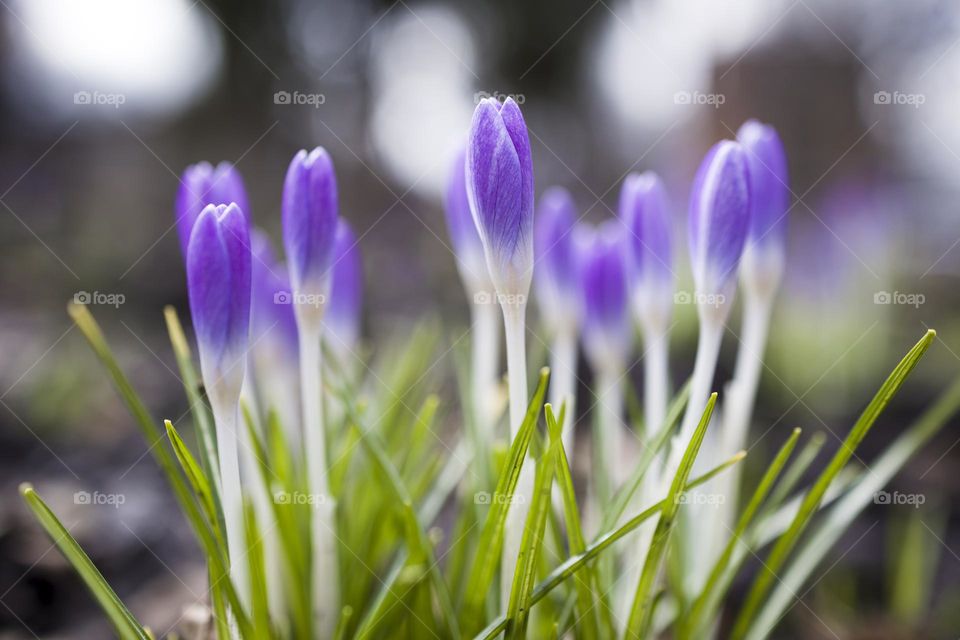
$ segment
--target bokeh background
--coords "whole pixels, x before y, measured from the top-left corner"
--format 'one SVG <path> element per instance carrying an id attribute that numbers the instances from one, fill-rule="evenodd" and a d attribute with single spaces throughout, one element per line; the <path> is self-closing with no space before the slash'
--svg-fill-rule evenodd
<path id="1" fill-rule="evenodd" d="M 867 462 L 960 372 L 960 180 L 960 5 L 949 0 L 878 3 L 871 0 L 531 0 L 526 2 L 385 0 L 3 0 L 0 4 L 0 618 L 0 638 L 99 638 L 108 633 L 93 601 L 26 512 L 15 491 L 20 480 L 34 482 L 138 615 L 157 630 L 167 630 L 205 591 L 199 554 L 144 444 L 65 310 L 65 302 L 86 294 L 125 366 L 156 416 L 182 417 L 186 408 L 160 312 L 169 303 L 186 313 L 186 290 L 172 208 L 179 175 L 186 165 L 202 160 L 234 162 L 247 181 L 255 221 L 279 239 L 279 199 L 285 167 L 296 149 L 324 145 L 337 163 L 342 211 L 361 237 L 365 274 L 364 336 L 372 351 L 400 327 L 434 314 L 451 330 L 468 322 L 466 305 L 446 236 L 440 201 L 451 154 L 460 143 L 479 97 L 514 95 L 529 123 L 539 193 L 554 183 L 570 188 L 586 221 L 613 216 L 621 180 L 630 171 L 657 170 L 669 186 L 677 218 L 677 251 L 685 260 L 684 222 L 689 182 L 705 149 L 753 116 L 776 125 L 788 150 L 793 195 L 787 275 L 775 318 L 752 440 L 762 459 L 793 425 L 826 432 L 831 450 L 897 360 L 928 326 L 939 329 L 938 341 L 861 450 Z M 960 429 L 955 421 L 900 474 L 891 489 L 925 497 L 918 517 L 910 505 L 875 505 L 856 522 L 780 629 L 784 637 L 957 637 L 960 621 L 948 604 L 960 598 Z M 922 621 L 895 615 L 889 561 L 913 520 L 935 575 Z M 693 369 L 694 308 L 678 306 L 671 367 L 677 384 Z M 120 506 L 77 504 L 76 491 L 124 495 Z M 735 320 L 726 338 L 718 381 L 728 378 L 737 344 Z"/>

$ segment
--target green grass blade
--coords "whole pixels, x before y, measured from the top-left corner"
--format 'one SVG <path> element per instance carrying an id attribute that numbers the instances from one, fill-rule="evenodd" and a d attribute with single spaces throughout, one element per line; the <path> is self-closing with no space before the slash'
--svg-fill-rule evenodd
<path id="1" fill-rule="evenodd" d="M 743 511 L 729 540 L 712 569 L 702 591 L 694 602 L 688 615 L 680 626 L 679 639 L 701 637 L 701 628 L 712 615 L 715 607 L 722 597 L 725 590 L 722 578 L 726 571 L 736 546 L 741 543 L 747 530 L 790 457 L 801 432 L 797 427 L 781 448 L 774 460 L 764 474 Z"/>
<path id="2" fill-rule="evenodd" d="M 250 614 L 253 626 L 259 638 L 271 638 L 271 627 L 267 591 L 267 582 L 263 541 L 257 521 L 253 505 L 248 499 L 244 504 L 245 539 L 247 546 L 246 560 L 248 564 L 251 598 Z"/>
<path id="3" fill-rule="evenodd" d="M 870 471 L 862 475 L 852 488 L 832 506 L 826 517 L 797 553 L 787 570 L 783 572 L 776 588 L 765 602 L 749 632 L 750 637 L 761 637 L 768 634 L 793 601 L 805 582 L 850 524 L 874 499 L 876 493 L 882 489 L 918 450 L 940 431 L 950 418 L 960 410 L 960 380 L 956 380 L 917 421 L 895 440 L 870 466 Z"/>
<path id="4" fill-rule="evenodd" d="M 506 637 L 512 640 L 521 640 L 525 638 L 529 619 L 530 598 L 536 579 L 536 570 L 540 551 L 544 543 L 544 536 L 547 518 L 551 508 L 551 492 L 557 457 L 557 451 L 560 446 L 560 430 L 553 415 L 551 405 L 547 404 L 545 410 L 550 428 L 549 445 L 540 463 L 536 468 L 533 494 L 523 533 L 508 604 Z"/>
<path id="5" fill-rule="evenodd" d="M 218 526 L 218 513 L 213 494 L 212 488 L 213 484 L 200 468 L 195 459 L 181 438 L 171 421 L 165 420 L 164 422 L 168 437 L 172 445 L 174 452 L 204 511 L 211 526 Z"/>
<path id="6" fill-rule="evenodd" d="M 678 470 L 673 479 L 646 557 L 627 623 L 625 634 L 627 638 L 641 638 L 647 636 L 652 620 L 652 614 L 655 595 L 652 591 L 662 560 L 666 553 L 679 509 L 681 503 L 679 498 L 683 491 L 695 460 L 698 454 L 717 399 L 717 394 L 713 393 L 709 399 L 698 426 L 686 448 Z"/>
<path id="7" fill-rule="evenodd" d="M 661 512 L 668 502 L 666 498 L 649 507 L 627 521 L 617 529 L 598 536 L 583 553 L 569 558 L 552 570 L 549 575 L 536 586 L 531 597 L 531 604 L 535 604 L 547 596 L 550 592 L 586 566 L 604 551 L 648 520 Z M 726 461 L 687 483 L 683 489 L 687 491 L 706 483 L 744 458 L 745 454 L 741 452 Z M 479 633 L 476 638 L 482 640 L 488 640 L 495 637 L 506 628 L 506 616 L 500 616 Z"/>
<path id="8" fill-rule="evenodd" d="M 30 484 L 25 483 L 20 486 L 20 492 L 24 500 L 47 533 L 76 571 L 107 615 L 120 637 L 125 640 L 129 638 L 148 640 L 148 634 L 122 602 L 84 551 Z"/>
<path id="9" fill-rule="evenodd" d="M 763 509 L 763 514 L 768 514 L 784 503 L 790 494 L 800 481 L 807 470 L 815 459 L 825 442 L 826 438 L 824 433 L 819 432 L 814 434 L 792 462 L 771 494 L 768 503 Z"/>
<path id="10" fill-rule="evenodd" d="M 536 390 L 530 403 L 524 420 L 511 446 L 507 463 L 499 478 L 495 492 L 490 501 L 490 508 L 482 529 L 477 553 L 469 570 L 461 612 L 467 630 L 480 627 L 484 604 L 499 563 L 504 535 L 504 527 L 509 506 L 536 426 L 547 384 L 548 372 L 542 369 Z"/>
<path id="11" fill-rule="evenodd" d="M 831 483 L 844 467 L 875 422 L 879 415 L 902 385 L 932 342 L 936 334 L 931 329 L 905 356 L 886 380 L 859 418 L 824 471 L 804 498 L 794 519 L 787 531 L 779 538 L 753 583 L 733 629 L 732 637 L 737 640 L 745 636 L 753 621 L 757 612 L 765 600 L 775 578 L 815 512 Z"/>

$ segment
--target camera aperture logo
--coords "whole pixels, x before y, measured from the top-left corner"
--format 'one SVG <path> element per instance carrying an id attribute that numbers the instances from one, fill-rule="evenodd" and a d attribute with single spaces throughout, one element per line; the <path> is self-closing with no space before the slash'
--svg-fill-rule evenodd
<path id="1" fill-rule="evenodd" d="M 118 308 L 125 303 L 125 295 L 120 293 L 111 293 L 95 291 L 92 292 L 80 291 L 75 293 L 73 299 L 75 304 L 86 305 L 94 305 L 111 306 Z"/>
<path id="2" fill-rule="evenodd" d="M 880 505 L 906 505 L 918 508 L 925 503 L 926 499 L 924 494 L 912 494 L 902 493 L 898 491 L 889 492 L 885 491 L 879 491 L 874 494 L 874 503 Z"/>
<path id="3" fill-rule="evenodd" d="M 524 500 L 523 496 L 517 494 L 507 495 L 497 492 L 492 494 L 485 491 L 474 493 L 474 503 L 478 505 L 489 505 L 496 504 L 500 505 L 523 504 Z"/>
<path id="4" fill-rule="evenodd" d="M 474 94 L 474 103 L 479 104 L 483 99 L 492 98 L 500 102 L 504 102 L 509 98 L 519 105 L 523 105 L 525 102 L 525 94 L 514 94 L 502 93 L 498 91 L 491 92 L 483 91 L 479 91 Z"/>
<path id="5" fill-rule="evenodd" d="M 274 502 L 279 505 L 304 505 L 315 506 L 325 504 L 327 500 L 326 496 L 319 494 L 307 493 L 298 491 L 292 492 L 281 491 L 274 494 Z"/>
<path id="6" fill-rule="evenodd" d="M 273 101 L 275 105 L 309 106 L 315 109 L 319 109 L 321 105 L 325 104 L 325 95 L 321 93 L 309 93 L 301 92 L 296 90 L 292 92 L 283 90 L 274 92 Z"/>
<path id="7" fill-rule="evenodd" d="M 98 491 L 91 492 L 85 491 L 79 491 L 74 493 L 74 503 L 78 505 L 103 505 L 112 506 L 118 508 L 125 503 L 125 494 L 119 494 L 102 493 Z"/>
<path id="8" fill-rule="evenodd" d="M 926 99 L 925 94 L 919 93 L 907 93 L 896 91 L 891 92 L 882 90 L 876 92 L 873 97 L 874 104 L 879 105 L 903 105 L 918 108 L 925 103 Z"/>
<path id="9" fill-rule="evenodd" d="M 72 102 L 76 105 L 105 106 L 110 106 L 118 110 L 126 101 L 126 96 L 121 93 L 111 93 L 96 91 L 81 90 L 74 93 Z"/>
<path id="10" fill-rule="evenodd" d="M 678 291 L 674 293 L 674 303 L 680 305 L 688 305 L 692 304 L 712 306 L 718 308 L 726 303 L 726 296 L 722 294 L 709 294 L 701 292 Z"/>
<path id="11" fill-rule="evenodd" d="M 526 294 L 504 294 L 494 293 L 487 291 L 480 291 L 474 294 L 473 299 L 474 304 L 481 305 L 495 304 L 502 305 L 516 305 L 525 304 L 527 300 Z"/>

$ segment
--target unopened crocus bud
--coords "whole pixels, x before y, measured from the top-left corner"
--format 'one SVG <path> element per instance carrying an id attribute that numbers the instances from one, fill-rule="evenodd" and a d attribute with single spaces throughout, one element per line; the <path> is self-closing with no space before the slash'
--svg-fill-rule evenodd
<path id="1" fill-rule="evenodd" d="M 620 221 L 611 220 L 600 226 L 593 235 L 591 240 L 582 239 L 578 241 L 581 253 L 578 259 L 583 310 L 583 337 L 585 352 L 595 370 L 609 372 L 622 370 L 632 342 L 627 275 L 627 264 L 624 248 L 623 227 Z"/>
<path id="2" fill-rule="evenodd" d="M 536 282 L 536 292 L 543 321 L 552 331 L 575 330 L 580 320 L 580 301 L 574 247 L 574 226 L 576 218 L 574 203 L 568 191 L 561 187 L 553 187 L 544 192 L 539 202 L 535 227 L 534 247 L 536 258 L 535 278 Z"/>
<path id="3" fill-rule="evenodd" d="M 529 291 L 533 267 L 533 236 L 534 182 L 531 150 L 525 123 L 519 108 L 511 97 L 502 103 L 495 98 L 485 98 L 476 108 L 469 132 L 466 165 L 467 190 L 472 213 L 482 242 L 490 275 L 498 294 L 505 296 L 519 296 L 522 301 Z"/>
<path id="4" fill-rule="evenodd" d="M 227 399 L 238 397 L 245 371 L 245 353 L 249 337 L 251 289 L 251 256 L 248 223 L 238 206 L 232 205 L 209 205 L 202 211 L 192 231 L 187 254 L 187 271 L 190 305 L 194 328 L 197 337 L 203 377 L 209 393 L 213 396 L 222 394 Z M 212 398 L 215 403 L 223 399 Z"/>
<path id="5" fill-rule="evenodd" d="M 689 211 L 689 243 L 698 305 L 701 310 L 715 309 L 722 314 L 724 309 L 729 309 L 729 303 L 735 290 L 735 279 L 749 226 L 750 210 L 750 189 L 746 155 L 739 143 L 725 140 L 714 145 L 700 165 L 692 188 Z"/>
<path id="6" fill-rule="evenodd" d="M 187 167 L 182 176 L 176 198 L 177 229 L 183 255 L 186 259 L 191 232 L 200 214 L 207 205 L 236 203 L 244 215 L 249 215 L 250 210 L 246 191 L 242 178 L 233 165 L 227 162 L 222 162 L 215 167 L 206 161 Z"/>
<path id="7" fill-rule="evenodd" d="M 454 158 L 446 190 L 444 205 L 449 235 L 452 243 L 460 276 L 469 295 L 475 296 L 479 293 L 493 294 L 493 286 L 487 266 L 482 243 L 472 215 L 467 191 L 465 167 L 466 163 L 465 151 L 461 150 Z"/>
<path id="8" fill-rule="evenodd" d="M 348 364 L 351 355 L 359 338 L 362 297 L 362 269 L 360 252 L 356 236 L 348 223 L 341 219 L 336 229 L 331 289 L 324 324 L 324 328 L 326 343 L 337 357 L 341 366 Z"/>
<path id="9" fill-rule="evenodd" d="M 750 181 L 751 199 L 750 227 L 743 256 L 742 275 L 745 286 L 762 294 L 770 295 L 779 284 L 784 264 L 789 188 L 786 154 L 779 136 L 773 127 L 754 120 L 749 120 L 740 127 L 737 137 L 746 154 Z"/>
<path id="10" fill-rule="evenodd" d="M 338 200 L 336 180 L 332 162 L 325 149 L 318 147 L 308 153 L 302 149 L 295 155 L 288 169 L 283 189 L 282 202 L 283 235 L 296 313 L 316 310 L 311 316 L 318 320 L 328 295 L 338 214 Z"/>
<path id="11" fill-rule="evenodd" d="M 651 171 L 641 174 L 632 173 L 626 177 L 621 190 L 619 206 L 619 215 L 626 228 L 626 239 L 628 259 L 630 270 L 631 296 L 636 317 L 652 331 L 663 332 L 668 326 L 673 304 L 674 274 L 672 268 L 672 224 L 668 196 L 660 178 Z"/>

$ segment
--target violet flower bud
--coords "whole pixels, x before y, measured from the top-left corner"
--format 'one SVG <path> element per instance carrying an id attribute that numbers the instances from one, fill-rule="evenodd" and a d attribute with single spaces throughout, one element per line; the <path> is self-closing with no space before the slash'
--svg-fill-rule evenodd
<path id="1" fill-rule="evenodd" d="M 751 201 L 750 226 L 743 257 L 742 270 L 747 286 L 769 292 L 776 288 L 782 275 L 785 250 L 789 187 L 786 153 L 774 127 L 749 119 L 741 126 L 737 137 L 746 154 L 750 181 Z"/>
<path id="2" fill-rule="evenodd" d="M 511 97 L 502 103 L 492 97 L 481 101 L 475 111 L 468 138 L 466 173 L 467 190 L 472 213 L 482 242 L 491 278 L 499 294 L 524 298 L 529 291 L 533 267 L 533 237 L 534 181 L 531 151 L 525 123 L 519 108 Z"/>
<path id="3" fill-rule="evenodd" d="M 733 294 L 737 272 L 749 225 L 751 199 L 746 154 L 738 143 L 725 140 L 715 144 L 701 163 L 692 188 L 689 210 L 689 239 L 694 279 L 698 300 L 703 299 L 711 306 L 718 308 L 724 305 Z"/>
<path id="4" fill-rule="evenodd" d="M 336 180 L 332 162 L 325 149 L 318 147 L 308 153 L 302 149 L 295 155 L 288 169 L 282 194 L 282 216 L 283 234 L 296 310 L 311 308 L 320 311 L 328 293 L 338 213 L 338 200 Z"/>
<path id="5" fill-rule="evenodd" d="M 636 315 L 642 322 L 658 330 L 665 330 L 671 314 L 673 303 L 674 275 L 672 268 L 672 223 L 668 196 L 660 178 L 653 171 L 641 174 L 631 173 L 625 180 L 621 190 L 619 206 L 619 216 L 626 228 L 626 239 L 632 298 Z"/>
<path id="6" fill-rule="evenodd" d="M 338 354 L 341 364 L 345 364 L 346 358 L 353 350 L 359 338 L 362 300 L 362 267 L 359 246 L 355 235 L 349 224 L 341 219 L 338 223 L 335 236 L 334 261 L 332 268 L 332 283 L 325 317 L 324 328 L 327 344 Z"/>
<path id="7" fill-rule="evenodd" d="M 250 211 L 246 190 L 241 176 L 232 164 L 223 161 L 214 168 L 209 162 L 202 162 L 187 167 L 182 176 L 176 199 L 177 229 L 183 255 L 185 259 L 192 230 L 200 214 L 207 205 L 236 203 L 244 215 L 249 215 Z"/>
<path id="8" fill-rule="evenodd" d="M 272 247 L 270 240 L 261 229 L 253 229 L 250 234 L 252 274 L 251 329 L 252 340 L 255 344 L 264 343 L 271 351 L 282 350 L 281 357 L 295 359 L 298 353 L 297 332 L 295 317 L 291 303 L 291 293 L 287 268 L 278 261 Z"/>
<path id="9" fill-rule="evenodd" d="M 466 157 L 465 150 L 461 150 L 455 157 L 447 187 L 444 205 L 448 229 L 455 254 L 459 271 L 465 287 L 472 296 L 480 292 L 492 293 L 493 287 L 487 265 L 481 240 L 471 212 L 466 183 Z"/>
<path id="10" fill-rule="evenodd" d="M 249 334 L 251 295 L 251 255 L 248 222 L 236 204 L 225 205 L 208 205 L 199 216 L 192 232 L 187 253 L 187 272 L 190 307 L 200 355 L 202 373 L 209 393 L 239 394 L 245 371 L 245 355 Z"/>
<path id="11" fill-rule="evenodd" d="M 601 225 L 589 240 L 584 236 L 577 242 L 579 249 L 578 263 L 583 309 L 583 336 L 585 351 L 594 369 L 621 370 L 632 342 L 632 330 L 630 321 L 626 255 L 624 249 L 623 225 L 620 221 L 610 220 Z"/>
<path id="12" fill-rule="evenodd" d="M 534 246 L 537 267 L 535 273 L 536 291 L 543 320 L 554 332 L 562 327 L 572 330 L 579 324 L 580 300 L 574 249 L 574 226 L 576 218 L 574 203 L 568 191 L 561 187 L 551 187 L 540 197 L 534 230 Z"/>

